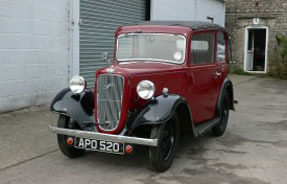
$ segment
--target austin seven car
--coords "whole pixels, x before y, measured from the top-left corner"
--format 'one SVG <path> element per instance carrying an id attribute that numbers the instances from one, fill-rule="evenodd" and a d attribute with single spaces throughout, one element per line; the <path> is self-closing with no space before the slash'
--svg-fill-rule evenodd
<path id="1" fill-rule="evenodd" d="M 59 114 L 57 125 L 49 127 L 56 134 L 59 147 L 62 153 L 68 157 L 73 158 L 81 156 L 87 151 L 96 151 L 124 155 L 129 155 L 135 152 L 135 148 L 139 145 L 148 147 L 149 153 L 148 155 L 151 167 L 155 172 L 163 172 L 170 168 L 174 159 L 179 146 L 180 136 L 183 132 L 191 134 L 196 138 L 208 132 L 212 132 L 214 136 L 222 136 L 226 129 L 229 117 L 229 110 L 234 110 L 235 103 L 232 82 L 228 78 L 228 65 L 231 55 L 227 30 L 218 25 L 204 22 L 166 21 L 148 21 L 137 24 L 119 27 L 115 34 L 115 45 L 113 57 L 109 57 L 107 53 L 103 53 L 103 60 L 107 62 L 109 60 L 113 61 L 110 65 L 95 71 L 95 78 L 92 90 L 88 87 L 85 79 L 81 76 L 72 77 L 67 88 L 58 93 L 52 102 L 50 108 L 52 112 Z"/>

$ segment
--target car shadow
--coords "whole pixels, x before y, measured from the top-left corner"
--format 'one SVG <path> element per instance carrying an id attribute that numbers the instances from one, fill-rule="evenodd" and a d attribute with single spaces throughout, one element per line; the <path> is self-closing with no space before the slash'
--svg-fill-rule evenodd
<path id="1" fill-rule="evenodd" d="M 133 154 L 129 155 L 118 155 L 98 152 L 94 152 L 88 151 L 84 157 L 80 158 L 82 164 L 86 164 L 92 167 L 96 165 L 102 165 L 106 166 L 110 168 L 129 168 L 133 169 L 140 168 L 150 168 L 149 161 L 149 148 L 145 146 L 135 146 Z M 196 138 L 191 135 L 185 133 L 181 135 L 181 138 L 175 158 L 176 161 L 179 158 L 186 157 L 191 159 L 196 156 L 203 154 L 207 149 L 205 145 L 209 145 L 207 144 L 215 138 L 209 133 L 199 138 Z M 184 160 L 179 160 L 180 162 L 184 162 Z"/>

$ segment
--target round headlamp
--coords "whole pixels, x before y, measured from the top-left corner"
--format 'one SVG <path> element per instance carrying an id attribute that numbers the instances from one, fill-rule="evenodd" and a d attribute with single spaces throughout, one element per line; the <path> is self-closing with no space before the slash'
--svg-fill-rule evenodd
<path id="1" fill-rule="evenodd" d="M 84 91 L 86 87 L 86 82 L 84 78 L 80 76 L 73 76 L 69 83 L 70 88 L 71 90 L 74 94 L 78 94 Z"/>
<path id="2" fill-rule="evenodd" d="M 139 82 L 137 86 L 137 92 L 140 98 L 141 97 L 143 99 L 147 100 L 153 97 L 155 91 L 155 87 L 154 83 L 148 80 L 144 80 L 140 82 Z"/>

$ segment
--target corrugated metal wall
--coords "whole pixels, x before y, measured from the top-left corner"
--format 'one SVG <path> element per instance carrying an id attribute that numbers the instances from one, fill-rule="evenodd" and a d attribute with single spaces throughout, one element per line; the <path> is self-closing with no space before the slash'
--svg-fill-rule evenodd
<path id="1" fill-rule="evenodd" d="M 86 78 L 88 82 L 89 87 L 93 88 L 94 84 L 95 73 L 98 69 L 107 65 L 108 64 L 102 61 L 102 52 L 108 52 L 112 62 L 113 57 L 114 45 L 114 35 L 116 28 L 122 25 L 137 23 L 146 19 L 146 0 L 80 0 L 80 21 L 81 19 L 80 28 L 80 75 Z"/>

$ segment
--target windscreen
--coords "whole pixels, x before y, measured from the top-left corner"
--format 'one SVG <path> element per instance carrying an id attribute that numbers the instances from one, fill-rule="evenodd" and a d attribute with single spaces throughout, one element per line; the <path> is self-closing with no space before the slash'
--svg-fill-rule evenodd
<path id="1" fill-rule="evenodd" d="M 186 41 L 185 37 L 181 35 L 169 34 L 153 34 L 135 33 L 130 34 L 123 34 L 118 37 L 117 50 L 116 58 L 119 62 L 124 61 L 158 61 L 176 63 L 180 64 L 184 62 L 185 57 Z"/>

